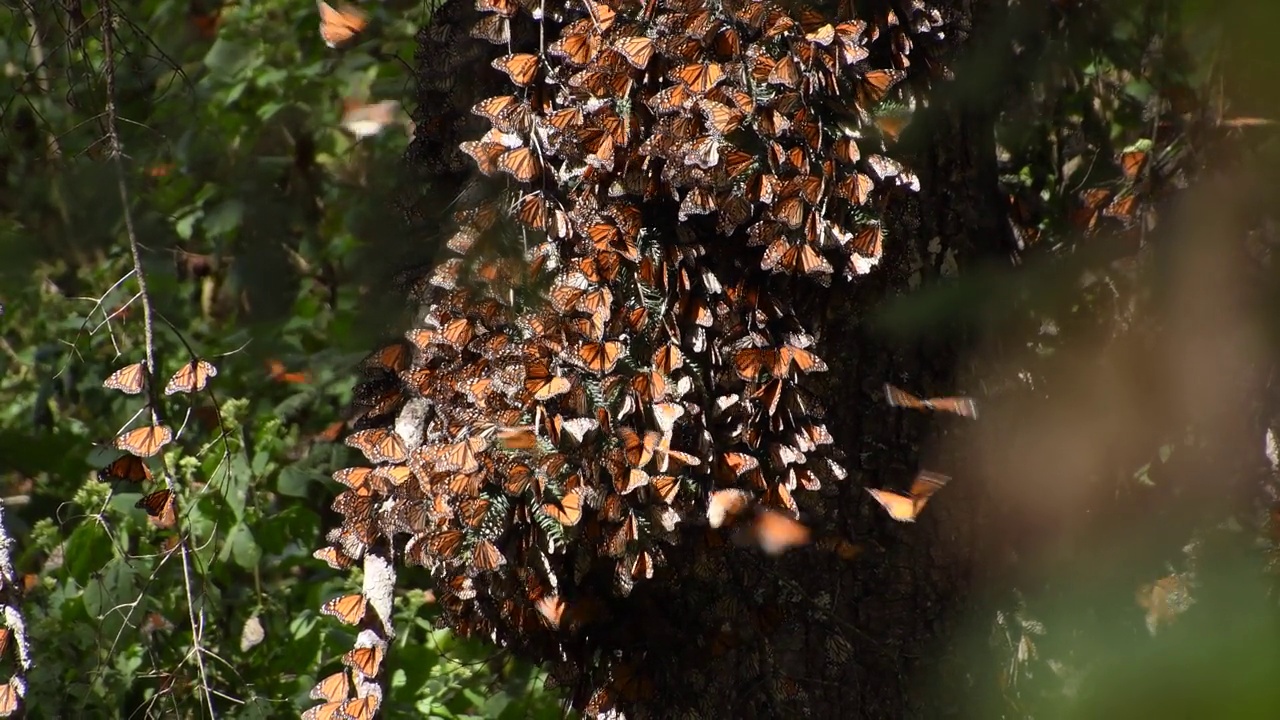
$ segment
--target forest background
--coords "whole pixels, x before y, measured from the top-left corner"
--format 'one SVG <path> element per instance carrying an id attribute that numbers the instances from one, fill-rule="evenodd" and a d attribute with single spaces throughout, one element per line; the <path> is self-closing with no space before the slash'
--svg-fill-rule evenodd
<path id="1" fill-rule="evenodd" d="M 358 363 L 374 347 L 401 332 L 399 299 L 384 289 L 415 243 L 391 207 L 406 178 L 403 155 L 412 133 L 408 109 L 397 109 L 367 138 L 353 137 L 350 112 L 387 99 L 412 105 L 415 35 L 431 16 L 428 3 L 366 3 L 376 33 L 341 53 L 324 46 L 313 4 L 299 0 L 142 0 L 116 5 L 111 46 L 105 43 L 101 3 L 10 1 L 0 17 L 0 448 L 0 487 L 12 565 L 6 602 L 25 618 L 23 645 L 4 654 L 2 666 L 24 674 L 31 717 L 285 717 L 312 706 L 307 692 L 351 645 L 352 635 L 317 611 L 324 601 L 350 591 L 354 581 L 311 557 L 333 522 L 331 471 L 357 464 L 357 453 L 341 444 Z M 1274 706 L 1276 599 L 1274 582 L 1277 517 L 1267 501 L 1278 496 L 1273 478 L 1245 511 L 1206 515 L 1175 539 L 1154 515 L 1114 518 L 1106 540 L 1146 549 L 1125 554 L 1080 533 L 989 586 L 951 645 L 958 657 L 984 667 L 971 697 L 952 699 L 965 716 L 1085 716 L 1096 705 L 1182 708 L 1189 702 L 1251 718 Z M 1088 82 L 1072 90 L 1090 102 L 1103 85 L 1119 105 L 1143 106 L 1160 86 L 1188 88 L 1226 140 L 1249 145 L 1222 167 L 1194 169 L 1245 207 L 1198 209 L 1196 233 L 1232 232 L 1266 248 L 1253 266 L 1261 292 L 1228 311 L 1251 338 L 1250 373 L 1269 374 L 1276 337 L 1266 205 L 1274 196 L 1270 119 L 1276 114 L 1275 59 L 1255 34 L 1280 22 L 1280 13 L 1250 3 L 1117 3 L 1079 45 L 1064 44 L 1054 63 Z M 396 602 L 396 640 L 387 703 L 437 718 L 560 717 L 561 699 L 529 665 L 435 627 L 433 596 L 424 577 L 407 573 Z M 139 402 L 101 387 L 112 371 L 142 358 L 142 311 L 125 217 L 139 241 L 156 320 L 155 344 L 165 378 L 195 354 L 218 367 L 208 393 L 177 396 L 168 408 L 185 441 L 165 451 L 183 502 L 179 529 L 158 528 L 137 505 L 153 484 L 100 482 L 97 472 L 118 456 L 110 442 L 133 418 Z M 1072 318 L 1088 316 L 1086 336 L 1123 315 L 1114 307 L 1151 290 L 1147 275 L 1119 292 L 1107 272 L 1078 284 L 1080 266 L 994 271 L 975 281 L 931 288 L 882 308 L 887 325 L 906 336 L 1016 300 L 1045 323 L 1034 353 L 1088 364 L 1088 352 L 1072 353 Z M 1195 432 L 1162 431 L 1127 435 L 1128 473 L 1103 480 L 1124 496 L 1186 477 L 1176 461 L 1206 444 Z M 1233 562 L 1215 566 L 1213 582 L 1196 576 L 1197 542 L 1223 527 L 1241 538 Z M 1107 110 L 1118 152 L 1146 152 L 1150 116 Z M 1179 37 L 1187 56 L 1166 64 L 1149 62 L 1150 30 L 1132 21 L 1158 4 L 1162 37 Z M 1079 228 L 1049 219 L 1036 228 L 1041 245 L 1090 251 Z M 1128 567 L 1099 586 L 1089 580 L 1101 556 Z M 1250 415 L 1276 418 L 1275 399 L 1260 396 Z M 1030 186 L 1035 167 L 1006 172 L 1009 184 Z M 1080 371 L 1074 381 L 1109 388 L 1116 379 Z M 1193 347 L 1203 326 L 1193 326 L 1170 353 Z M 174 554 L 166 541 L 177 532 L 191 552 Z M 1264 465 L 1267 435 L 1249 439 Z M 1031 120 L 1010 109 L 1009 132 Z"/>

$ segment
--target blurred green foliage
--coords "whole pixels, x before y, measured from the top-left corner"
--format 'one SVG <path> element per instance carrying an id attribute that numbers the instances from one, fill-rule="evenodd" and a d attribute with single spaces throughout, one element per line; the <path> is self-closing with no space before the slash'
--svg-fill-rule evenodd
<path id="1" fill-rule="evenodd" d="M 97 3 L 10 3 L 0 14 L 0 298 L 0 482 L 18 570 L 31 586 L 22 606 L 36 663 L 28 678 L 29 717 L 290 717 L 317 703 L 306 696 L 317 679 L 336 671 L 355 634 L 317 612 L 322 601 L 358 588 L 359 574 L 335 571 L 311 556 L 336 516 L 327 509 L 336 487 L 327 474 L 359 460 L 356 453 L 333 441 L 334 424 L 343 422 L 359 358 L 400 327 L 383 290 L 407 240 L 390 203 L 409 134 L 403 123 L 358 142 L 340 127 L 344 105 L 410 97 L 414 32 L 430 16 L 428 4 L 369 5 L 371 29 L 356 45 L 337 52 L 324 46 L 310 1 L 145 0 L 117 5 L 114 38 L 115 99 L 128 195 L 154 310 L 159 384 L 194 354 L 213 362 L 220 372 L 203 394 L 173 396 L 159 409 L 180 438 L 150 462 L 156 481 L 100 483 L 95 472 L 119 455 L 110 442 L 147 402 L 100 386 L 110 372 L 144 357 L 143 314 L 123 221 L 124 209 L 105 138 L 107 89 L 101 6 Z M 394 619 L 398 631 L 384 714 L 441 718 L 561 717 L 558 698 L 542 689 L 540 673 L 434 628 L 435 606 L 428 592 L 400 593 Z M 166 470 L 177 484 L 180 521 L 176 530 L 157 529 L 134 503 L 159 485 Z M 185 558 L 164 545 L 179 535 L 191 551 Z M 407 573 L 404 587 L 425 587 L 424 577 Z"/>

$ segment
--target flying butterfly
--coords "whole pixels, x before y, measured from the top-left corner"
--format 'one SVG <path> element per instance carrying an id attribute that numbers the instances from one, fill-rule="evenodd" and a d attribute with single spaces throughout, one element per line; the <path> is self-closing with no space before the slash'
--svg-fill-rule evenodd
<path id="1" fill-rule="evenodd" d="M 731 488 L 713 491 L 710 495 L 707 508 L 707 517 L 709 525 L 713 528 L 721 527 L 733 518 L 742 513 L 750 506 L 753 500 L 752 494 L 742 489 Z"/>
<path id="2" fill-rule="evenodd" d="M 123 450 L 141 458 L 150 457 L 156 454 L 165 445 L 172 441 L 173 437 L 171 430 L 167 427 L 162 425 L 157 425 L 133 429 L 125 432 L 115 438 L 114 445 L 117 449 Z"/>
<path id="3" fill-rule="evenodd" d="M 931 497 L 935 493 L 951 480 L 948 476 L 928 471 L 921 471 L 914 479 L 908 495 L 903 495 L 889 491 L 867 488 L 868 493 L 887 511 L 892 518 L 900 522 L 914 522 Z"/>
<path id="4" fill-rule="evenodd" d="M 164 388 L 164 392 L 166 396 L 178 393 L 184 393 L 188 394 L 202 391 L 207 386 L 209 379 L 217 375 L 217 370 L 213 365 L 202 359 L 196 359 L 186 364 L 174 374 Z"/>
<path id="5" fill-rule="evenodd" d="M 142 482 L 152 479 L 152 474 L 145 461 L 135 455 L 127 454 L 120 457 L 98 471 L 97 476 L 98 480 L 105 482 L 116 480 L 135 482 Z"/>
<path id="6" fill-rule="evenodd" d="M 779 555 L 794 547 L 805 545 L 810 542 L 811 532 L 807 526 L 784 513 L 772 510 L 761 510 L 749 526 L 743 529 L 741 537 L 750 543 L 756 544 L 768 555 Z"/>
<path id="7" fill-rule="evenodd" d="M 902 407 L 911 409 L 950 412 L 960 416 L 972 419 L 977 419 L 978 413 L 975 401 L 969 397 L 951 397 L 923 398 L 917 397 L 886 382 L 884 390 L 887 402 L 894 407 Z"/>
<path id="8" fill-rule="evenodd" d="M 119 369 L 112 373 L 103 383 L 104 388 L 118 390 L 130 395 L 138 394 L 144 389 L 146 378 L 145 362 L 138 362 Z"/>
<path id="9" fill-rule="evenodd" d="M 368 17 L 363 11 L 351 5 L 344 3 L 337 9 L 322 0 L 316 0 L 320 16 L 319 30 L 322 38 L 330 48 L 337 48 L 347 43 L 358 34 L 364 30 L 368 23 Z"/>
<path id="10" fill-rule="evenodd" d="M 321 614 L 331 616 L 348 625 L 357 625 L 364 618 L 367 608 L 367 601 L 364 595 L 359 592 L 338 597 L 325 602 L 320 609 Z"/>

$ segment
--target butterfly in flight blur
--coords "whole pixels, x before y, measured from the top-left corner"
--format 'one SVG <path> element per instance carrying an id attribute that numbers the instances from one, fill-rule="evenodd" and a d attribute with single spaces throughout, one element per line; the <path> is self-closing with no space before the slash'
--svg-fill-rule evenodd
<path id="1" fill-rule="evenodd" d="M 358 34 L 365 29 L 368 23 L 368 17 L 364 12 L 355 7 L 345 3 L 336 9 L 323 0 L 317 0 L 317 5 L 320 16 L 320 22 L 319 26 L 321 37 L 330 48 L 337 48 L 347 43 Z"/>
<path id="2" fill-rule="evenodd" d="M 950 477 L 945 475 L 928 471 L 920 471 L 913 482 L 908 495 L 903 495 L 889 491 L 867 488 L 868 493 L 886 510 L 893 519 L 902 522 L 913 522 L 926 505 L 930 497 L 950 481 Z"/>
<path id="3" fill-rule="evenodd" d="M 164 389 L 165 396 L 177 393 L 184 393 L 188 394 L 202 391 L 207 386 L 209 379 L 217 375 L 217 369 L 210 363 L 202 359 L 196 359 L 187 363 L 172 376 Z"/>
<path id="4" fill-rule="evenodd" d="M 920 398 L 887 383 L 884 388 L 886 399 L 892 407 L 903 407 L 912 409 L 950 412 L 960 416 L 972 419 L 977 419 L 978 413 L 975 401 L 969 397 L 954 397 Z"/>
<path id="5" fill-rule="evenodd" d="M 371 104 L 351 103 L 347 104 L 341 122 L 342 127 L 353 135 L 359 140 L 379 134 L 384 128 L 396 122 L 400 104 L 394 100 L 386 100 Z"/>

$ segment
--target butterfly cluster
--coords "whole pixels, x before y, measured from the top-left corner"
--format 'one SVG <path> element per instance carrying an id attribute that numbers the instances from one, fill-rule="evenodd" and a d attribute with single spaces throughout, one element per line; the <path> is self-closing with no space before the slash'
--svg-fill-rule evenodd
<path id="1" fill-rule="evenodd" d="M 388 548 L 437 577 L 443 624 L 551 662 L 554 680 L 575 685 L 574 703 L 593 716 L 626 706 L 653 692 L 656 669 L 619 652 L 638 627 L 655 643 L 662 634 L 640 617 L 672 615 L 672 607 L 632 598 L 713 581 L 736 516 L 757 518 L 750 531 L 771 554 L 810 540 L 796 523 L 803 499 L 847 476 L 805 376 L 826 371 L 814 334 L 791 305 L 797 293 L 866 275 L 884 252 L 883 208 L 896 194 L 919 187 L 914 174 L 887 155 L 911 96 L 910 70 L 924 83 L 943 69 L 930 54 L 945 27 L 941 13 L 919 1 L 885 3 L 864 17 L 845 7 L 837 19 L 764 1 L 547 2 L 528 0 L 477 0 L 471 36 L 491 48 L 486 63 L 502 74 L 503 91 L 475 99 L 471 112 L 485 127 L 457 145 L 484 176 L 458 199 L 446 239 L 449 258 L 403 279 L 422 309 L 415 329 L 368 357 L 354 400 L 362 414 L 346 444 L 361 450 L 372 466 L 340 469 L 334 509 L 344 518 L 317 555 L 336 568 L 349 567 L 373 548 Z M 453 137 L 458 127 L 418 119 L 418 137 Z M 355 619 L 359 599 L 329 613 Z M 669 618 L 661 622 L 677 644 L 680 633 Z M 459 17 L 443 7 L 436 19 Z"/>
<path id="2" fill-rule="evenodd" d="M 127 430 L 115 438 L 112 445 L 125 453 L 98 471 L 98 479 L 104 482 L 119 481 L 144 483 L 154 478 L 146 459 L 156 455 L 174 439 L 173 431 L 165 425 L 157 424 Z M 207 387 L 209 380 L 218 374 L 217 368 L 207 361 L 197 358 L 188 362 L 173 374 L 163 389 L 164 395 L 199 393 Z M 162 529 L 173 528 L 177 523 L 177 499 L 170 487 L 163 487 L 144 495 L 135 506 L 147 513 L 152 524 Z M 118 369 L 104 380 L 103 387 L 132 395 L 141 394 L 146 389 L 149 376 L 145 362 L 137 362 Z"/>

